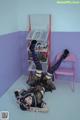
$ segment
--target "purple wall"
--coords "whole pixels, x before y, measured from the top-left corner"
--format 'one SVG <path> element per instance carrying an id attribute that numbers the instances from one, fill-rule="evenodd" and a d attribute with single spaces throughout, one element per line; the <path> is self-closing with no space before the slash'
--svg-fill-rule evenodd
<path id="1" fill-rule="evenodd" d="M 22 32 L 16 32 L 9 34 L 0 36 L 0 97 L 4 92 L 5 94 L 5 92 L 18 78 L 19 77 L 23 74 L 22 65 L 23 64 L 22 61 L 23 63 L 22 57 L 23 51 L 22 53 L 23 49 L 24 40 L 25 32 L 23 36 L 22 33 Z"/>
<path id="2" fill-rule="evenodd" d="M 56 32 L 52 33 L 52 49 L 53 47 L 52 52 L 52 60 L 56 54 L 60 51 L 61 51 L 66 48 L 69 49 L 70 52 L 75 54 L 76 58 L 76 80 L 79 81 L 80 81 L 80 32 Z"/>
<path id="3" fill-rule="evenodd" d="M 80 32 L 53 32 L 52 35 L 52 41 L 51 46 L 52 44 L 51 48 L 52 47 L 51 55 L 51 59 L 53 62 L 55 55 L 56 57 L 56 54 L 66 48 L 69 49 L 70 52 L 75 54 L 76 58 L 76 80 L 79 81 L 80 79 L 80 73 L 79 75 L 80 71 Z M 23 65 L 24 73 L 26 73 L 27 69 L 26 65 L 27 67 L 27 65 L 25 61 L 25 59 Z M 26 51 L 25 49 L 24 51 Z M 24 58 L 26 58 L 25 56 Z"/>
<path id="4" fill-rule="evenodd" d="M 17 32 L 5 35 L 0 36 L 0 97 L 16 80 L 23 74 L 27 74 L 28 66 L 27 62 L 27 58 L 26 41 L 26 34 L 27 36 L 26 32 L 22 31 L 21 32 Z M 80 52 L 79 54 L 80 50 L 80 32 L 56 32 L 52 33 L 52 49 L 53 47 L 51 54 L 52 54 L 51 59 L 53 60 L 56 54 L 66 48 L 70 50 L 70 52 L 74 53 L 75 54 L 77 59 L 76 60 L 76 80 L 80 80 Z"/>

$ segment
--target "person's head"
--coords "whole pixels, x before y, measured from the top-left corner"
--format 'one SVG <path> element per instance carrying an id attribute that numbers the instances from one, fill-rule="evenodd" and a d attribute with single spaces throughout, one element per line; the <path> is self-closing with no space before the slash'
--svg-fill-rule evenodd
<path id="1" fill-rule="evenodd" d="M 32 97 L 33 96 L 27 96 L 25 99 L 26 104 L 30 106 L 31 106 L 33 101 L 31 100 L 33 100 Z"/>

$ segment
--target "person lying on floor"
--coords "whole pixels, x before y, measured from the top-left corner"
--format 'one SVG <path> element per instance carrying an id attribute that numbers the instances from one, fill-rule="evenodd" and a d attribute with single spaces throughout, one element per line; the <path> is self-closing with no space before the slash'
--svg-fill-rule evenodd
<path id="1" fill-rule="evenodd" d="M 48 112 L 48 109 L 46 104 L 43 100 L 44 95 L 45 91 L 45 88 L 44 88 L 40 86 L 35 86 L 37 87 L 33 87 L 27 90 L 21 89 L 23 90 L 17 90 L 14 92 L 17 102 L 19 105 L 21 110 L 28 111 L 32 111 L 35 112 L 33 111 L 38 112 Z"/>
<path id="2" fill-rule="evenodd" d="M 28 79 L 27 83 L 29 84 L 27 85 L 33 86 L 40 85 L 44 87 L 46 92 L 49 91 L 55 90 L 56 88 L 54 84 L 53 85 L 53 80 L 52 80 L 54 77 L 54 73 L 59 67 L 63 60 L 69 55 L 69 51 L 66 49 L 63 51 L 61 56 L 57 62 L 53 65 L 52 64 L 51 68 L 48 68 L 47 72 L 45 75 L 42 69 L 42 66 L 40 62 L 38 57 L 37 56 L 36 52 L 35 51 L 35 46 L 37 42 L 36 40 L 32 40 L 29 48 L 31 53 L 32 53 L 32 57 L 36 67 L 36 71 L 34 75 Z"/>

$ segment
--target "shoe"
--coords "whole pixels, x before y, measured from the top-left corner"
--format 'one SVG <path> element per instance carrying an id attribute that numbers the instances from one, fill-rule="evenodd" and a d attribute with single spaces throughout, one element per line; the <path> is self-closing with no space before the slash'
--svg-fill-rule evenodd
<path id="1" fill-rule="evenodd" d="M 62 58 L 65 59 L 69 54 L 69 52 L 66 48 L 63 53 Z"/>
<path id="2" fill-rule="evenodd" d="M 37 42 L 36 40 L 32 40 L 29 48 L 31 52 L 32 51 L 33 51 Z"/>

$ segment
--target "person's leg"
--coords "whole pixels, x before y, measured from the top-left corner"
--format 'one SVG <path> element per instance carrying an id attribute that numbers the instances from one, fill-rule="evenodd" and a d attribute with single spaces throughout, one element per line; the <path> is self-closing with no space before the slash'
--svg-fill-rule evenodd
<path id="1" fill-rule="evenodd" d="M 40 77 L 41 77 L 42 71 L 42 66 L 39 60 L 39 58 L 38 58 L 36 53 L 34 52 L 36 51 L 32 51 L 32 57 L 36 67 L 36 75 Z"/>
<path id="2" fill-rule="evenodd" d="M 35 46 L 37 42 L 36 40 L 32 40 L 29 48 L 32 55 L 33 62 L 35 63 L 36 69 L 35 73 L 32 77 L 31 75 L 31 80 L 28 80 L 29 82 L 28 81 L 29 85 L 34 86 L 37 84 L 38 84 L 42 74 L 42 66 L 40 62 L 38 57 L 37 56 L 36 52 L 35 51 Z"/>
<path id="3" fill-rule="evenodd" d="M 30 49 L 34 63 L 35 63 L 37 71 L 38 70 L 42 70 L 42 66 L 40 62 L 38 57 L 37 56 L 36 52 L 35 51 L 35 46 L 37 42 L 38 41 L 34 40 L 30 42 L 32 43 L 31 44 L 29 49 Z"/>
<path id="4" fill-rule="evenodd" d="M 54 86 L 53 80 L 54 74 L 53 76 L 54 73 L 59 67 L 62 61 L 68 56 L 69 52 L 68 50 L 64 50 L 64 51 L 59 60 L 50 68 L 48 68 L 47 73 L 45 76 L 43 80 L 44 80 L 44 84 L 46 89 L 46 91 L 51 91 L 56 89 L 55 84 Z"/>
<path id="5" fill-rule="evenodd" d="M 46 77 L 49 79 L 51 78 L 54 73 L 59 67 L 64 59 L 69 55 L 69 52 L 66 48 L 57 62 L 56 60 L 56 63 L 54 65 L 53 64 L 51 68 L 48 68 Z"/>

